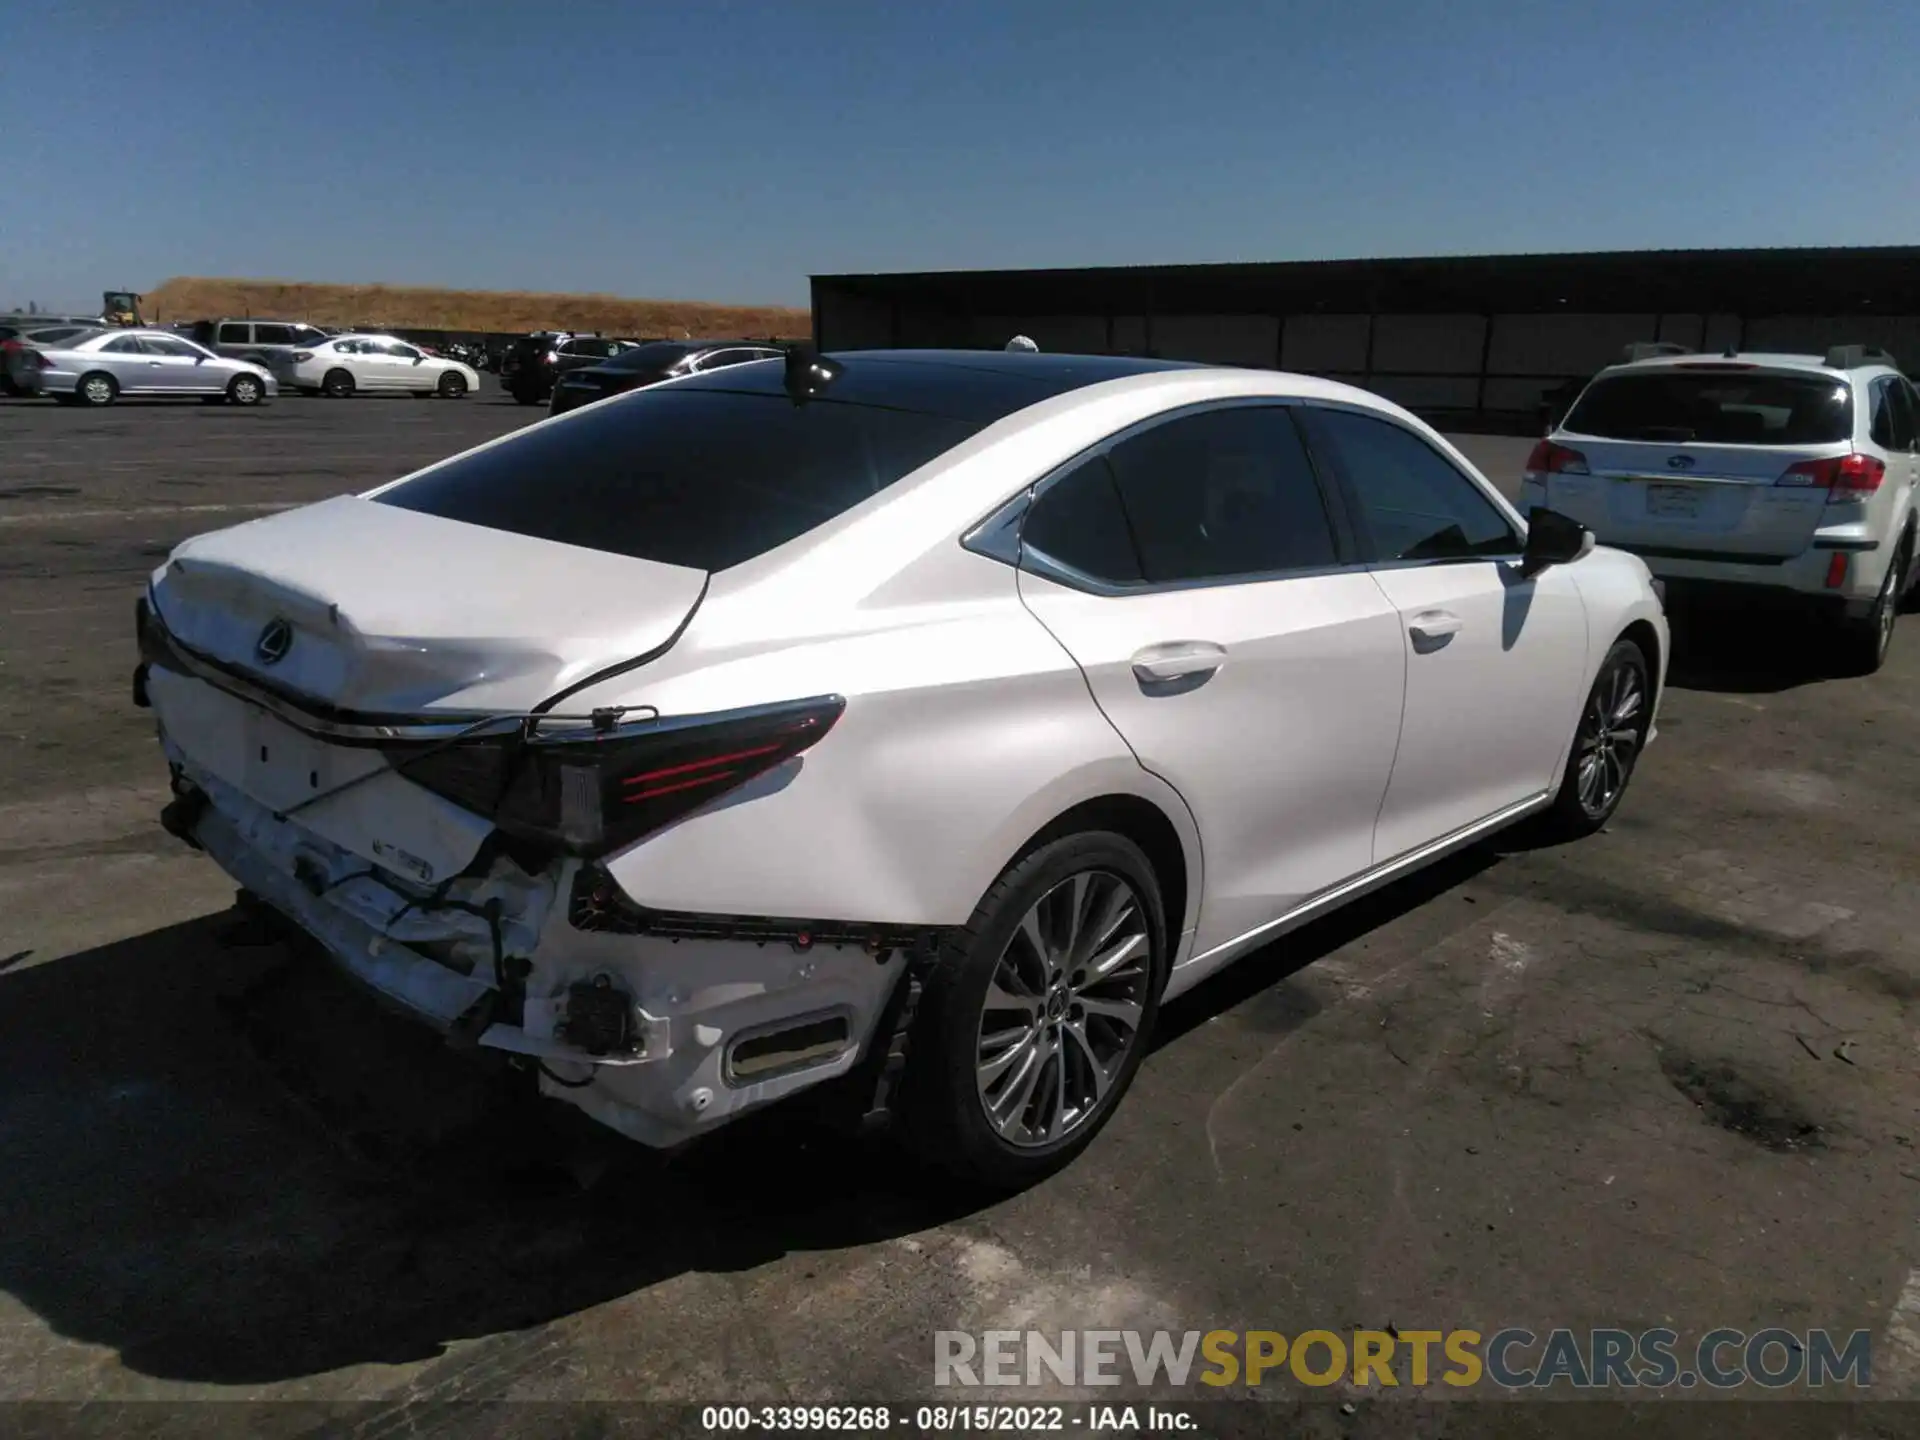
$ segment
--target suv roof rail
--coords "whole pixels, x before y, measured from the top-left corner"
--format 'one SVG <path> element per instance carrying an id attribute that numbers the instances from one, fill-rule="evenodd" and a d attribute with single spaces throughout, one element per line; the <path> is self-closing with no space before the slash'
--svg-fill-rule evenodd
<path id="1" fill-rule="evenodd" d="M 1697 353 L 1691 347 L 1672 342 L 1634 342 L 1625 347 L 1623 354 L 1623 363 L 1630 363 L 1653 358 Z"/>
<path id="2" fill-rule="evenodd" d="M 1837 369 L 1851 369 L 1867 364 L 1895 364 L 1893 357 L 1882 348 L 1858 344 L 1831 346 L 1826 352 L 1824 360 L 1825 367 Z"/>

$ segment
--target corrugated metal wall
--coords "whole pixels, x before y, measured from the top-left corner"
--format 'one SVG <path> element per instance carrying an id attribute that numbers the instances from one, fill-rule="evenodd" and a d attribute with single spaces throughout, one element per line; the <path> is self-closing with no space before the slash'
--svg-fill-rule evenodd
<path id="1" fill-rule="evenodd" d="M 1292 370 L 1360 384 L 1417 411 L 1532 417 L 1546 391 L 1614 362 L 1628 343 L 1658 338 L 1712 351 L 1728 346 L 1818 353 L 1830 344 L 1857 342 L 1882 347 L 1920 367 L 1920 316 L 1777 316 L 1744 320 L 1735 315 L 1515 313 L 1491 315 L 1374 314 L 1056 315 L 965 315 L 876 301 L 826 285 L 815 286 L 815 335 L 823 347 L 841 349 L 911 346 L 998 348 L 1016 334 L 1030 335 L 1047 352 L 1133 354 Z"/>

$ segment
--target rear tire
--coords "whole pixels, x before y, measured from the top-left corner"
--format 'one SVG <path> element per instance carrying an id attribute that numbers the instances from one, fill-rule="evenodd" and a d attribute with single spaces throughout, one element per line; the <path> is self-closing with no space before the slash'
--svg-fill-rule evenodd
<path id="1" fill-rule="evenodd" d="M 1894 630 L 1903 603 L 1906 576 L 1912 557 L 1911 535 L 1901 540 L 1873 606 L 1866 617 L 1842 620 L 1837 669 L 1841 674 L 1858 677 L 1874 674 L 1882 668 L 1889 653 Z"/>
<path id="2" fill-rule="evenodd" d="M 901 1135 L 924 1158 L 967 1182 L 1002 1191 L 1027 1186 L 1066 1167 L 1106 1125 L 1135 1076 L 1155 1022 L 1171 949 L 1160 887 L 1147 858 L 1133 842 L 1113 832 L 1089 831 L 1055 840 L 1012 864 L 983 897 L 965 928 L 949 942 L 934 964 L 913 1020 L 900 1102 Z M 1095 958 L 1108 960 L 1104 975 L 1093 971 Z"/>
<path id="3" fill-rule="evenodd" d="M 329 398 L 348 398 L 354 395 L 356 387 L 353 376 L 344 369 L 335 369 L 327 372 L 322 381 L 321 392 Z"/>
<path id="4" fill-rule="evenodd" d="M 75 386 L 74 403 L 95 407 L 110 405 L 118 398 L 118 384 L 112 376 L 104 372 L 92 372 L 81 377 Z"/>
<path id="5" fill-rule="evenodd" d="M 1584 838 L 1600 831 L 1617 811 L 1644 746 L 1652 715 L 1653 696 L 1648 659 L 1636 643 L 1620 639 L 1607 652 L 1583 706 L 1578 728 L 1554 801 L 1540 816 L 1537 828 L 1541 839 L 1551 842 Z"/>

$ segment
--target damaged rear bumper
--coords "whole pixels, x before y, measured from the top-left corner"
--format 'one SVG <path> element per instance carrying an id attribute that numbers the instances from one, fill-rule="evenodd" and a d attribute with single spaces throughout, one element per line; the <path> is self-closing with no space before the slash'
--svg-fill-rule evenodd
<path id="1" fill-rule="evenodd" d="M 250 842 L 242 816 L 249 803 L 234 791 L 215 804 L 207 786 L 219 787 L 219 782 L 200 775 L 193 790 L 169 807 L 175 818 L 166 827 L 180 835 L 182 820 L 191 820 L 190 838 L 243 887 L 297 924 L 355 978 L 449 1036 L 463 1036 L 479 1046 L 579 1066 L 627 1066 L 663 1060 L 673 1051 L 668 1022 L 636 1007 L 632 1047 L 623 1053 L 595 1054 L 564 1041 L 555 1033 L 566 1021 L 561 1006 L 549 998 L 522 1001 L 522 1022 L 517 1025 L 490 1018 L 503 999 L 499 979 L 490 966 L 465 974 L 414 950 L 327 897 L 341 887 L 337 877 L 325 874 L 317 886 L 275 862 L 272 851 Z M 208 801 L 192 806 L 194 795 L 206 796 Z M 309 838 L 303 847 L 311 854 L 315 847 Z"/>
<path id="2" fill-rule="evenodd" d="M 899 1008 L 891 1002 L 912 956 L 924 959 L 938 943 L 937 934 L 829 924 L 789 934 L 793 924 L 636 912 L 616 894 L 609 909 L 588 903 L 605 878 L 567 860 L 534 877 L 504 859 L 436 890 L 385 872 L 268 810 L 166 745 L 178 795 L 163 821 L 171 833 L 202 850 L 237 882 L 317 942 L 329 959 L 376 994 L 459 1043 L 515 1056 L 537 1072 L 539 1090 L 638 1142 L 663 1149 L 684 1143 L 744 1112 L 855 1071 L 865 1057 L 889 1066 Z"/>

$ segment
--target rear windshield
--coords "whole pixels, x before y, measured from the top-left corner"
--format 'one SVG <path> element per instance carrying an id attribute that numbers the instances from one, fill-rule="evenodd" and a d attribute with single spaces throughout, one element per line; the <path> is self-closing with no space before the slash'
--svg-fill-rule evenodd
<path id="1" fill-rule="evenodd" d="M 26 332 L 26 338 L 38 344 L 48 344 L 71 340 L 78 337 L 99 333 L 98 327 L 70 326 Z"/>
<path id="2" fill-rule="evenodd" d="M 758 556 L 849 510 L 979 430 L 984 423 L 822 399 L 798 406 L 785 396 L 673 387 L 608 401 L 450 462 L 377 498 L 379 503 L 539 539 L 709 571 L 725 569 Z"/>
<path id="3" fill-rule="evenodd" d="M 1567 432 L 1604 438 L 1682 443 L 1691 442 L 1790 446 L 1828 443 L 1851 439 L 1853 418 L 1849 387 L 1845 383 L 1812 374 L 1674 370 L 1620 374 L 1595 380 L 1561 426 Z"/>

